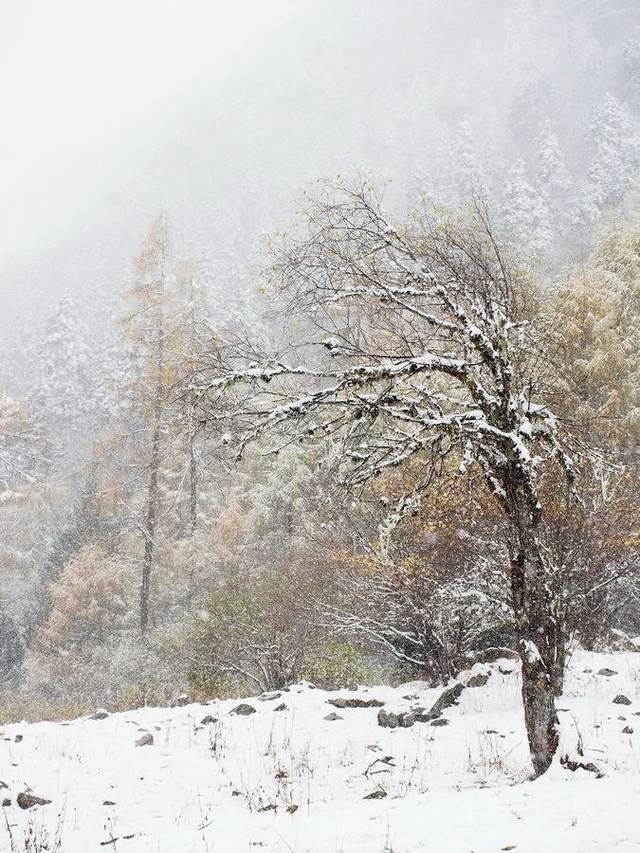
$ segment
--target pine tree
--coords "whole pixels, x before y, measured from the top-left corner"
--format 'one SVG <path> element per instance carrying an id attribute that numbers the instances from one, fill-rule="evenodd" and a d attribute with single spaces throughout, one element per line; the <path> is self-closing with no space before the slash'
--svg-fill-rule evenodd
<path id="1" fill-rule="evenodd" d="M 479 157 L 474 141 L 470 123 L 466 120 L 459 125 L 452 148 L 452 163 L 451 172 L 452 186 L 451 191 L 453 203 L 466 202 L 474 196 L 482 196 L 486 194 L 488 181 L 485 171 Z"/>
<path id="2" fill-rule="evenodd" d="M 91 348 L 88 341 L 85 327 L 80 317 L 75 300 L 65 296 L 60 299 L 47 322 L 41 349 L 40 380 L 35 392 L 35 402 L 40 422 L 46 434 L 59 471 L 64 475 L 77 471 L 81 463 L 83 446 L 86 441 L 86 420 L 92 409 L 92 390 L 95 386 L 91 373 Z"/>
<path id="3" fill-rule="evenodd" d="M 503 191 L 502 216 L 507 234 L 518 250 L 527 255 L 539 256 L 549 251 L 553 238 L 549 221 L 549 210 L 544 198 L 528 181 L 524 162 L 520 157 L 510 169 Z"/>
<path id="4" fill-rule="evenodd" d="M 591 127 L 594 153 L 587 179 L 584 202 L 585 212 L 593 222 L 599 220 L 606 210 L 619 204 L 628 190 L 640 162 L 640 134 L 637 120 L 634 119 L 626 105 L 620 102 L 612 95 L 608 94 L 594 115 Z"/>

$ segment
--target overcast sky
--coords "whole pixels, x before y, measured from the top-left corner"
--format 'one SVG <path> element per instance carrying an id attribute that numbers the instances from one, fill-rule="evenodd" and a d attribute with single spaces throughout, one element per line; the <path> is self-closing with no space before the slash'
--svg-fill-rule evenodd
<path id="1" fill-rule="evenodd" d="M 92 197 L 102 194 L 115 164 L 174 113 L 194 92 L 249 60 L 293 14 L 300 14 L 307 0 L 14 0 L 4 0 L 0 37 L 0 260 L 14 252 L 45 245 L 77 213 L 90 208 Z"/>

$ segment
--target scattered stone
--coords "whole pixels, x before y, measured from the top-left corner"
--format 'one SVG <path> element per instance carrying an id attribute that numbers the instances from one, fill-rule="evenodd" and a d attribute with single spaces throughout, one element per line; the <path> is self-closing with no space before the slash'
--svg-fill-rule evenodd
<path id="1" fill-rule="evenodd" d="M 285 711 L 288 710 L 288 706 L 283 702 L 274 709 L 277 712 Z"/>
<path id="2" fill-rule="evenodd" d="M 230 714 L 243 716 L 247 716 L 256 713 L 256 709 L 250 705 L 246 703 L 241 703 L 230 711 Z"/>
<path id="3" fill-rule="evenodd" d="M 387 712 L 382 709 L 378 711 L 377 720 L 379 726 L 389 728 L 408 728 L 414 725 L 417 720 L 417 715 L 412 712 L 403 712 L 399 713 L 391 712 Z"/>
<path id="4" fill-rule="evenodd" d="M 154 744 L 154 739 L 151 733 L 147 732 L 135 741 L 135 745 L 138 747 L 141 747 Z"/>
<path id="5" fill-rule="evenodd" d="M 589 674 L 593 672 L 592 668 L 584 668 L 583 671 L 583 673 Z"/>
<path id="6" fill-rule="evenodd" d="M 0 790 L 4 789 L 8 789 L 9 786 L 4 782 L 1 779 L 0 782 Z"/>
<path id="7" fill-rule="evenodd" d="M 103 720 L 109 717 L 109 713 L 103 709 L 98 709 L 88 718 L 91 720 Z"/>
<path id="8" fill-rule="evenodd" d="M 293 814 L 294 813 L 298 810 L 299 806 L 295 804 L 289 804 L 291 805 L 287 806 L 286 810 L 289 814 Z"/>
<path id="9" fill-rule="evenodd" d="M 51 800 L 42 798 L 30 792 L 22 792 L 18 794 L 17 803 L 20 808 L 26 810 L 38 805 L 46 805 L 51 803 Z"/>
<path id="10" fill-rule="evenodd" d="M 486 685 L 489 679 L 489 674 L 476 674 L 469 679 L 466 683 L 465 687 L 471 688 L 482 687 Z"/>
<path id="11" fill-rule="evenodd" d="M 104 801 L 103 802 L 103 806 L 115 806 L 116 804 L 115 802 L 107 800 L 106 800 Z"/>
<path id="12" fill-rule="evenodd" d="M 498 669 L 501 674 L 505 676 L 512 674 L 514 670 L 511 668 L 506 668 L 499 666 Z"/>
<path id="13" fill-rule="evenodd" d="M 418 694 L 415 694 L 411 695 L 406 695 L 402 697 L 404 700 L 411 701 L 417 700 L 420 698 Z"/>
<path id="14" fill-rule="evenodd" d="M 623 705 L 627 706 L 632 704 L 631 700 L 623 694 L 619 694 L 612 700 L 614 704 Z"/>
<path id="15" fill-rule="evenodd" d="M 609 668 L 605 667 L 598 670 L 597 674 L 602 676 L 609 677 L 619 674 L 615 671 Z"/>
<path id="16" fill-rule="evenodd" d="M 569 755 L 565 755 L 560 758 L 560 764 L 570 770 L 574 772 L 579 769 L 594 773 L 598 779 L 603 778 L 605 774 L 601 772 L 597 766 L 591 762 L 585 763 L 569 759 Z"/>
<path id="17" fill-rule="evenodd" d="M 276 811 L 276 805 L 274 804 L 268 804 L 257 809 L 258 812 L 261 812 Z"/>
<path id="18" fill-rule="evenodd" d="M 218 718 L 211 715 L 206 715 L 201 721 L 201 725 L 206 725 L 213 724 L 217 722 L 218 722 Z"/>
<path id="19" fill-rule="evenodd" d="M 266 701 L 272 701 L 282 697 L 282 693 L 277 691 L 272 691 L 274 692 L 263 693 L 261 696 L 257 697 L 259 701 L 265 702 Z"/>
<path id="20" fill-rule="evenodd" d="M 427 714 L 423 716 L 430 720 L 440 716 L 443 710 L 458 704 L 459 698 L 465 687 L 462 683 L 457 683 L 451 687 L 447 689 L 443 692 Z M 426 719 L 420 721 L 427 721 Z"/>
<path id="21" fill-rule="evenodd" d="M 19 734 L 17 734 L 14 739 L 15 744 L 16 743 L 20 743 L 23 739 L 23 735 Z"/>
<path id="22" fill-rule="evenodd" d="M 324 720 L 329 721 L 333 721 L 340 720 L 344 719 L 341 716 L 334 712 L 332 712 L 326 716 L 325 715 Z"/>
<path id="23" fill-rule="evenodd" d="M 435 712 L 437 713 L 419 711 L 416 709 L 414 709 L 414 713 L 416 722 L 422 723 L 426 723 L 430 722 L 440 716 L 440 712 Z"/>
<path id="24" fill-rule="evenodd" d="M 3 807 L 8 807 L 12 805 L 12 800 L 8 798 L 4 798 L 6 799 L 3 799 L 2 804 Z"/>
<path id="25" fill-rule="evenodd" d="M 430 722 L 431 727 L 432 726 L 437 727 L 445 726 L 449 724 L 449 720 L 445 718 L 441 717 L 434 719 Z"/>
<path id="26" fill-rule="evenodd" d="M 622 733 L 627 734 L 633 734 L 634 731 L 632 727 L 630 726 L 626 726 L 622 729 Z"/>
<path id="27" fill-rule="evenodd" d="M 327 700 L 328 703 L 339 709 L 352 708 L 363 708 L 382 707 L 385 703 L 375 699 L 366 700 L 359 698 L 349 698 L 339 697 L 339 698 Z"/>
<path id="28" fill-rule="evenodd" d="M 171 707 L 183 707 L 189 704 L 189 699 L 188 694 L 181 694 L 171 703 Z"/>
<path id="29" fill-rule="evenodd" d="M 363 799 L 368 800 L 385 798 L 387 796 L 387 792 L 382 789 L 378 789 L 366 795 Z"/>

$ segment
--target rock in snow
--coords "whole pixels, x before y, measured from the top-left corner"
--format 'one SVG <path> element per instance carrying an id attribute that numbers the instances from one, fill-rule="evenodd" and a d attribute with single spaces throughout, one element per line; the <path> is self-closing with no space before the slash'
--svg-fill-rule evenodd
<path id="1" fill-rule="evenodd" d="M 36 795 L 29 791 L 18 793 L 17 799 L 17 803 L 20 808 L 24 810 L 29 809 L 37 805 L 46 805 L 51 803 L 51 800 L 45 799 Z"/>
<path id="2" fill-rule="evenodd" d="M 615 704 L 628 706 L 632 704 L 631 700 L 623 694 L 619 694 L 611 701 Z"/>
<path id="3" fill-rule="evenodd" d="M 154 741 L 153 735 L 150 733 L 145 733 L 139 738 L 134 742 L 137 747 L 141 747 L 149 745 L 153 745 Z"/>
<path id="4" fill-rule="evenodd" d="M 277 691 L 265 693 L 257 697 L 258 701 L 264 702 L 267 701 L 272 701 L 282 697 L 282 693 Z"/>
<path id="5" fill-rule="evenodd" d="M 352 708 L 365 708 L 382 707 L 385 703 L 375 699 L 348 698 L 338 697 L 339 698 L 326 700 L 328 703 L 339 709 Z"/>
<path id="6" fill-rule="evenodd" d="M 476 674 L 467 681 L 465 686 L 471 688 L 484 687 L 488 682 L 489 678 L 489 674 Z"/>
<path id="7" fill-rule="evenodd" d="M 465 688 L 464 684 L 457 683 L 444 691 L 436 702 L 429 711 L 427 716 L 432 717 L 432 718 L 440 715 L 443 710 L 452 706 L 457 705 L 460 697 Z"/>
<path id="8" fill-rule="evenodd" d="M 233 715 L 247 716 L 256 713 L 256 709 L 250 705 L 246 703 L 241 703 L 235 707 L 229 712 Z"/>
<path id="9" fill-rule="evenodd" d="M 411 712 L 402 712 L 400 713 L 388 712 L 381 709 L 378 713 L 377 720 L 379 726 L 387 728 L 409 728 L 415 724 L 416 720 L 416 715 Z"/>
<path id="10" fill-rule="evenodd" d="M 109 713 L 103 709 L 98 709 L 88 718 L 91 720 L 103 720 L 109 717 Z"/>

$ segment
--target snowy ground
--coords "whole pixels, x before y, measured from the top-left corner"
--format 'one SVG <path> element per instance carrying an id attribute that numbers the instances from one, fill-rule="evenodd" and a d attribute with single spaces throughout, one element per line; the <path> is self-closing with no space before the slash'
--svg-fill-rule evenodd
<path id="1" fill-rule="evenodd" d="M 327 702 L 340 696 L 383 700 L 385 710 L 400 711 L 419 705 L 429 708 L 441 693 L 417 681 L 394 689 L 383 687 L 327 692 L 299 684 L 271 701 L 245 700 L 257 710 L 250 717 L 229 714 L 239 700 L 167 708 L 150 708 L 94 720 L 85 718 L 66 723 L 17 724 L 3 727 L 0 743 L 0 797 L 13 801 L 2 809 L 7 822 L 0 826 L 0 851 L 80 853 L 102 849 L 125 853 L 227 853 L 235 851 L 406 853 L 413 851 L 476 853 L 512 850 L 522 853 L 638 852 L 640 848 L 640 654 L 597 655 L 578 652 L 571 661 L 566 694 L 559 702 L 563 741 L 560 751 L 574 754 L 580 737 L 585 759 L 596 764 L 605 777 L 580 770 L 572 772 L 556 765 L 539 781 L 526 781 L 529 768 L 519 695 L 519 674 L 512 660 L 474 668 L 473 673 L 492 671 L 486 686 L 465 689 L 457 706 L 444 711 L 448 726 L 418 723 L 407 729 L 384 729 L 377 725 L 378 708 L 336 709 Z M 24 811 L 16 805 L 16 796 L 28 788 L 53 802 Z M 146 731 L 153 735 L 153 745 L 134 745 Z M 613 704 L 616 694 L 626 694 L 632 705 Z M 618 672 L 610 677 L 596 673 L 605 666 Z M 378 790 L 386 797 L 363 799 Z M 324 720 L 333 711 L 343 719 Z M 218 721 L 201 724 L 206 714 Z"/>

